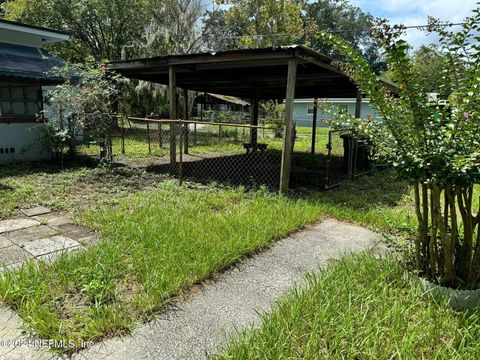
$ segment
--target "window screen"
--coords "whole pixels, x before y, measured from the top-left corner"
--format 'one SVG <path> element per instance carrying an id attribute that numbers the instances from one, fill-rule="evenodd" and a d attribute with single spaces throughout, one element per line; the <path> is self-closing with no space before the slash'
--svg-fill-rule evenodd
<path id="1" fill-rule="evenodd" d="M 33 117 L 39 112 L 38 99 L 38 94 L 37 89 L 35 86 L 19 84 L 10 84 L 0 83 L 0 116 L 7 117 Z"/>

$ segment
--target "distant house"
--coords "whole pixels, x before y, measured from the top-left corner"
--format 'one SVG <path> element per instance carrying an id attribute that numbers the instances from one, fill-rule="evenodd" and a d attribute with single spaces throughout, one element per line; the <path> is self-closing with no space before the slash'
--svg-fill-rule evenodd
<path id="1" fill-rule="evenodd" d="M 194 101 L 195 115 L 202 118 L 212 120 L 216 119 L 220 113 L 227 113 L 231 116 L 237 115 L 248 114 L 250 106 L 248 102 L 237 97 L 221 95 L 212 93 L 204 93 L 204 94 L 197 96 Z"/>
<path id="2" fill-rule="evenodd" d="M 38 118 L 44 108 L 43 94 L 45 87 L 60 83 L 61 79 L 52 75 L 49 71 L 54 67 L 61 67 L 65 65 L 63 60 L 49 54 L 43 50 L 42 46 L 68 40 L 70 36 L 66 32 L 22 24 L 0 19 L 0 164 L 20 160 L 38 160 L 45 159 L 48 155 L 43 152 L 39 142 L 39 138 L 41 131 L 41 123 Z"/>
<path id="3" fill-rule="evenodd" d="M 312 126 L 314 107 L 314 99 L 299 99 L 294 101 L 294 120 L 298 126 L 305 126 L 309 127 Z M 355 115 L 356 98 L 330 98 L 328 99 L 320 99 L 318 100 L 337 105 L 340 111 L 344 111 Z M 362 103 L 361 112 L 361 117 L 376 116 L 374 109 L 371 107 L 368 99 L 363 99 Z M 324 113 L 318 108 L 317 117 L 317 125 L 320 127 L 327 125 L 321 120 L 330 117 Z"/>

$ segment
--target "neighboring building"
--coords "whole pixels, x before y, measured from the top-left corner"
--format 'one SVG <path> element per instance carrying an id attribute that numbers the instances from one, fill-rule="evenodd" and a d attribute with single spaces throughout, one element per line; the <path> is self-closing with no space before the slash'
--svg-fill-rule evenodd
<path id="1" fill-rule="evenodd" d="M 250 104 L 242 99 L 231 96 L 227 96 L 211 93 L 206 93 L 195 97 L 194 103 L 195 115 L 206 120 L 218 120 L 218 117 L 222 114 L 235 118 L 239 117 L 241 118 L 249 114 L 249 110 Z"/>
<path id="2" fill-rule="evenodd" d="M 51 55 L 40 48 L 45 45 L 68 40 L 70 36 L 66 32 L 27 25 L 0 19 L 0 164 L 20 160 L 40 160 L 48 157 L 39 144 L 39 137 L 41 133 L 41 124 L 40 115 L 43 109 L 43 87 L 60 83 L 61 79 L 52 75 L 49 71 L 54 67 L 62 67 L 66 63 L 61 59 Z"/>
<path id="3" fill-rule="evenodd" d="M 294 101 L 294 111 L 293 109 L 294 120 L 298 126 L 305 126 L 312 127 L 314 108 L 314 99 L 299 99 Z M 331 103 L 338 106 L 339 110 L 355 114 L 356 98 L 331 98 L 329 99 L 320 99 L 317 101 L 322 101 L 327 103 Z M 369 105 L 369 99 L 363 99 L 362 103 L 361 112 L 361 117 L 376 116 L 374 109 Z M 317 126 L 319 127 L 328 126 L 321 120 L 331 117 L 322 112 L 322 110 L 318 109 L 317 116 Z"/>

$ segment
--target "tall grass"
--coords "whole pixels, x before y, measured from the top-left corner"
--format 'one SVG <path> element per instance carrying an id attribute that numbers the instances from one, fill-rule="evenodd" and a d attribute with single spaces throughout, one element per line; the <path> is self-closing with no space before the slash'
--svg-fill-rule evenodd
<path id="1" fill-rule="evenodd" d="M 403 269 L 395 259 L 379 260 L 367 253 L 344 258 L 318 274 L 309 276 L 307 290 L 298 289 L 279 302 L 271 314 L 262 314 L 262 324 L 259 329 L 247 330 L 234 337 L 223 353 L 213 357 L 217 359 L 420 359 L 478 359 L 480 355 L 480 319 L 478 312 L 457 313 L 445 305 L 423 300 L 421 290 L 403 279 Z"/>
<path id="2" fill-rule="evenodd" d="M 247 193 L 240 189 L 198 188 L 192 189 L 180 188 L 174 183 L 166 182 L 154 189 L 129 197 L 119 206 L 112 208 L 100 208 L 92 210 L 84 217 L 86 223 L 101 230 L 103 241 L 97 246 L 83 253 L 64 257 L 54 263 L 27 264 L 20 271 L 8 273 L 0 281 L 0 298 L 19 313 L 29 327 L 43 338 L 81 343 L 128 332 L 140 321 L 147 319 L 153 314 L 161 310 L 170 299 L 196 282 L 211 276 L 242 257 L 270 244 L 274 238 L 283 236 L 320 217 L 318 208 L 305 200 L 293 200 L 263 192 Z"/>

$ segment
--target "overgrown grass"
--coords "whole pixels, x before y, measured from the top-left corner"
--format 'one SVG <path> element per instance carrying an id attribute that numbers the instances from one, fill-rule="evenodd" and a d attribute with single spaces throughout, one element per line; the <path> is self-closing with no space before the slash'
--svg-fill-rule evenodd
<path id="1" fill-rule="evenodd" d="M 98 168 L 94 162 L 77 161 L 62 167 L 56 164 L 44 163 L 28 163 L 4 165 L 0 166 L 0 219 L 15 216 L 19 208 L 31 206 L 37 204 L 47 206 L 55 210 L 62 210 L 70 212 L 82 211 L 92 204 L 111 206 L 116 204 L 131 192 L 139 190 L 149 186 L 163 178 L 161 174 L 147 173 L 144 169 L 125 166 L 112 169 Z"/>
<path id="2" fill-rule="evenodd" d="M 480 355 L 480 319 L 478 312 L 455 312 L 446 305 L 423 300 L 421 290 L 403 279 L 403 269 L 395 259 L 378 260 L 368 253 L 342 259 L 317 275 L 309 275 L 307 290 L 298 289 L 279 302 L 270 315 L 262 315 L 261 328 L 242 332 L 239 337 L 234 337 L 224 352 L 214 358 L 221 359 L 408 359 L 478 359 Z"/>
<path id="3" fill-rule="evenodd" d="M 416 220 L 414 206 L 414 195 L 407 181 L 399 181 L 394 171 L 376 171 L 373 173 L 350 181 L 328 191 L 309 194 L 310 200 L 316 202 L 321 212 L 327 215 L 338 219 L 363 225 L 383 233 L 399 235 L 410 235 L 414 233 L 416 228 Z"/>
<path id="4" fill-rule="evenodd" d="M 298 126 L 300 127 L 296 127 L 297 134 L 307 135 L 311 135 L 312 133 L 312 128 L 310 127 L 302 127 Z M 332 128 L 326 127 L 317 127 L 316 132 L 317 136 L 328 136 L 328 134 L 331 129 Z"/>
<path id="5" fill-rule="evenodd" d="M 138 321 L 144 320 L 164 307 L 171 298 L 194 283 L 213 275 L 241 257 L 254 252 L 271 243 L 274 238 L 281 237 L 320 217 L 318 207 L 306 200 L 293 200 L 263 192 L 245 192 L 239 189 L 201 188 L 179 188 L 175 183 L 167 182 L 152 190 L 142 192 L 127 198 L 118 206 L 111 208 L 100 207 L 92 210 L 84 217 L 86 223 L 101 230 L 103 241 L 98 245 L 83 253 L 63 257 L 55 263 L 27 264 L 19 271 L 0 278 L 0 298 L 19 313 L 29 327 L 43 338 L 76 342 L 89 341 L 130 331 Z"/>
<path id="6" fill-rule="evenodd" d="M 143 321 L 160 311 L 170 300 L 183 291 L 187 291 L 192 284 L 215 274 L 233 262 L 271 243 L 274 238 L 282 236 L 324 216 L 330 216 L 364 225 L 376 230 L 408 240 L 414 233 L 416 224 L 412 206 L 413 198 L 408 184 L 397 180 L 392 172 L 386 171 L 363 177 L 326 192 L 310 193 L 302 198 L 285 198 L 261 191 L 255 192 L 211 186 L 207 187 L 180 188 L 170 181 L 152 188 L 152 183 L 161 179 L 140 169 L 121 168 L 110 171 L 83 166 L 61 169 L 33 167 L 31 171 L 13 166 L 1 168 L 0 191 L 7 196 L 0 197 L 0 217 L 9 215 L 19 205 L 39 203 L 65 209 L 78 206 L 87 213 L 78 219 L 88 226 L 99 229 L 103 240 L 99 245 L 82 253 L 64 257 L 52 264 L 28 264 L 16 273 L 10 273 L 0 280 L 0 298 L 20 314 L 28 326 L 43 338 L 58 340 L 88 341 L 129 332 L 139 321 Z M 340 289 L 350 276 L 343 273 L 343 280 L 336 284 Z M 410 311 L 410 303 L 404 302 L 406 311 Z M 348 281 L 355 293 L 357 288 Z M 324 288 L 334 292 L 338 288 Z"/>

